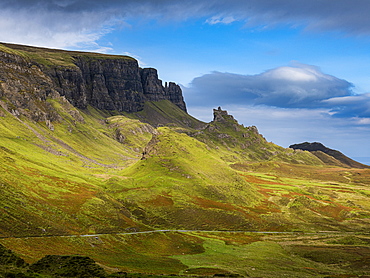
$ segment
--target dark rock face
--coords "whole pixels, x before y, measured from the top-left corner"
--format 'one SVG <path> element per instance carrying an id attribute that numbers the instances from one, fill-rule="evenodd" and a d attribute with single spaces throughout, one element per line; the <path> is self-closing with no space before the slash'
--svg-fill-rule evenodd
<path id="1" fill-rule="evenodd" d="M 172 82 L 166 82 L 164 88 L 162 82 L 158 77 L 157 70 L 152 68 L 145 68 L 141 70 L 141 75 L 142 81 L 144 94 L 147 100 L 152 101 L 168 100 L 175 104 L 180 108 L 186 112 L 186 107 L 180 86 Z"/>
<path id="2" fill-rule="evenodd" d="M 86 108 L 88 103 L 87 100 L 87 91 L 86 84 L 83 79 L 81 71 L 76 68 L 69 68 L 57 67 L 55 68 L 44 68 L 44 72 L 48 74 L 54 82 L 55 86 L 55 90 L 62 96 L 65 96 L 70 102 L 74 106 L 78 108 L 82 108 L 82 109 Z"/>
<path id="3" fill-rule="evenodd" d="M 41 71 L 39 67 L 28 61 L 22 57 L 0 51 L 0 106 L 4 109 L 17 116 L 24 115 L 35 121 L 45 121 L 49 120 L 54 121 L 59 119 L 59 117 L 53 110 L 50 103 L 46 102 L 46 99 L 59 96 L 50 77 Z"/>
<path id="4" fill-rule="evenodd" d="M 163 100 L 168 98 L 162 84 L 162 81 L 158 79 L 158 77 L 157 70 L 153 68 L 145 68 L 141 70 L 141 78 L 143 87 L 143 91 L 145 95 L 146 98 L 151 101 L 158 101 Z"/>
<path id="5" fill-rule="evenodd" d="M 168 85 L 166 81 L 165 87 L 165 91 L 167 96 L 168 96 L 168 100 L 169 100 L 175 104 L 184 111 L 186 112 L 187 111 L 184 99 L 183 98 L 182 91 L 179 85 L 176 84 L 172 82 L 169 82 Z"/>
<path id="6" fill-rule="evenodd" d="M 310 142 L 305 142 L 303 143 L 290 145 L 289 148 L 296 149 L 304 150 L 309 151 L 320 151 L 324 152 L 335 151 L 326 147 L 322 144 L 318 142 L 308 143 Z"/>
<path id="7" fill-rule="evenodd" d="M 100 57 L 85 55 L 73 55 L 74 65 L 69 66 L 53 65 L 44 65 L 18 55 L 0 51 L 0 98 L 7 99 L 1 106 L 15 115 L 24 115 L 29 116 L 36 121 L 56 121 L 58 117 L 54 115 L 52 107 L 45 102 L 46 99 L 64 96 L 73 106 L 84 110 L 89 104 L 97 109 L 122 112 L 136 112 L 142 110 L 145 101 L 169 100 L 186 112 L 186 107 L 180 87 L 174 83 L 170 83 L 163 86 L 161 81 L 158 77 L 157 71 L 153 68 L 141 69 L 136 60 L 128 57 Z"/>
<path id="8" fill-rule="evenodd" d="M 129 112 L 133 112 L 140 111 L 143 107 L 145 99 L 143 95 L 143 89 L 140 75 L 140 71 L 136 61 L 132 59 L 108 59 L 104 60 L 98 59 L 90 59 L 86 57 L 76 57 L 76 64 L 81 71 L 81 74 L 86 87 L 86 95 L 87 103 L 99 109 L 108 110 L 113 110 Z"/>

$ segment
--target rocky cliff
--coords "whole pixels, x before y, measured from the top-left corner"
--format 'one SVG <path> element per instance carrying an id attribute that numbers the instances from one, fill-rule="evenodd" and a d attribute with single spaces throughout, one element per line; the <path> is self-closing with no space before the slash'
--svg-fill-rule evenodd
<path id="1" fill-rule="evenodd" d="M 164 85 L 158 77 L 156 69 L 150 68 L 140 68 L 136 60 L 130 57 L 66 51 L 7 44 L 0 44 L 0 91 L 1 105 L 16 115 L 26 115 L 37 121 L 44 120 L 56 121 L 58 116 L 54 114 L 51 106 L 45 100 L 61 97 L 65 97 L 73 106 L 84 110 L 90 105 L 98 109 L 122 112 L 136 112 L 142 110 L 146 101 L 169 100 L 186 112 L 186 108 L 181 89 L 177 84 L 171 82 Z"/>

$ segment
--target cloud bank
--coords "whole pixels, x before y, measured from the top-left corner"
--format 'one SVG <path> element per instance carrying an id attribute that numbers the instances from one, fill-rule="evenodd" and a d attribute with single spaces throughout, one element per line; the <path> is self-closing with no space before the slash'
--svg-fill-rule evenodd
<path id="1" fill-rule="evenodd" d="M 292 64 L 294 65 L 275 68 L 256 75 L 244 75 L 228 73 L 214 72 L 195 78 L 191 83 L 189 87 L 184 87 L 184 92 L 189 106 L 210 106 L 226 105 L 265 106 L 281 108 L 306 109 L 319 109 L 327 111 L 327 114 L 333 117 L 350 118 L 358 118 L 357 124 L 370 124 L 370 94 L 355 95 L 352 91 L 353 85 L 347 81 L 324 73 L 317 67 L 298 63 Z"/>
<path id="2" fill-rule="evenodd" d="M 368 14 L 370 7 L 370 0 L 338 0 L 334 1 L 322 0 L 281 0 L 277 1 L 263 0 L 231 0 L 227 1 L 219 0 L 196 1 L 162 0 L 103 0 L 5 0 L 0 2 L 0 41 L 32 44 L 53 47 L 70 47 L 80 45 L 93 47 L 98 39 L 133 18 L 182 21 L 192 18 L 199 19 L 204 18 L 204 22 L 211 24 L 229 24 L 235 21 L 243 21 L 249 26 L 255 26 L 272 27 L 277 25 L 302 26 L 307 29 L 320 31 L 325 30 L 341 31 L 350 34 L 370 34 L 370 18 Z"/>

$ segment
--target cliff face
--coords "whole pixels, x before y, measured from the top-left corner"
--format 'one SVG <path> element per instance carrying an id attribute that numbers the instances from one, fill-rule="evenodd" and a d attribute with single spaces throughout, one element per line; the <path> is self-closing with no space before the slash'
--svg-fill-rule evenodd
<path id="1" fill-rule="evenodd" d="M 52 80 L 36 66 L 26 60 L 23 57 L 3 52 L 0 51 L 0 105 L 15 116 L 24 115 L 35 121 L 49 120 L 52 121 L 58 120 L 59 116 L 55 113 L 50 104 L 45 99 L 59 97 L 58 93 L 54 88 Z"/>
<path id="2" fill-rule="evenodd" d="M 182 95 L 182 91 L 179 85 L 172 82 L 166 82 L 164 88 L 161 81 L 158 77 L 157 70 L 152 68 L 145 68 L 141 70 L 141 75 L 143 87 L 143 91 L 146 98 L 151 101 L 169 100 L 186 112 L 186 106 Z"/>
<path id="3" fill-rule="evenodd" d="M 30 114 L 34 120 L 55 120 L 51 115 L 53 111 L 44 107 L 46 98 L 54 98 L 63 96 L 73 105 L 78 108 L 83 109 L 90 105 L 98 109 L 123 112 L 136 112 L 142 110 L 145 101 L 169 100 L 186 112 L 186 107 L 180 87 L 174 83 L 162 85 L 162 81 L 158 79 L 157 70 L 150 68 L 140 69 L 136 60 L 129 57 L 101 55 L 85 53 L 60 51 L 70 59 L 71 63 L 66 65 L 62 63 L 54 63 L 50 57 L 46 63 L 33 58 L 36 54 L 51 51 L 54 56 L 60 53 L 56 50 L 52 50 L 4 44 L 5 47 L 0 48 L 0 97 L 7 100 L 2 102 L 7 108 L 13 110 L 14 114 Z"/>

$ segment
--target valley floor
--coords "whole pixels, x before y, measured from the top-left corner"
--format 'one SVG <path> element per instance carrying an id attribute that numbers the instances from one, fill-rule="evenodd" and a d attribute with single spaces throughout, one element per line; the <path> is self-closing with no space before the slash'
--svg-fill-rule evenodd
<path id="1" fill-rule="evenodd" d="M 331 232 L 305 233 L 301 232 L 282 233 L 270 232 L 236 232 L 214 231 L 150 231 L 139 233 L 49 237 L 7 238 L 0 239 L 0 243 L 18 253 L 30 264 L 48 255 L 87 255 L 103 266 L 108 273 L 127 272 L 153 274 L 192 275 L 209 276 L 216 275 L 228 276 L 237 274 L 247 277 L 363 277 L 370 274 L 370 234 Z"/>

